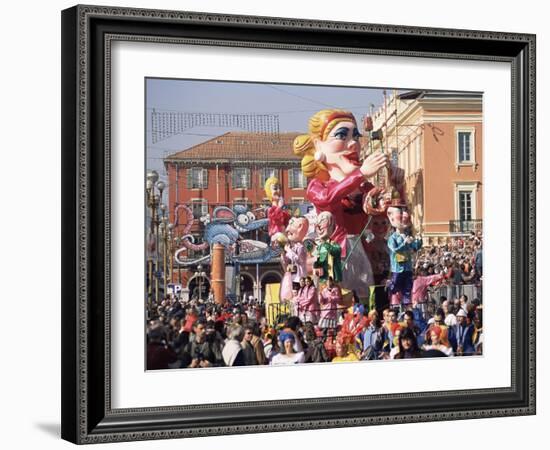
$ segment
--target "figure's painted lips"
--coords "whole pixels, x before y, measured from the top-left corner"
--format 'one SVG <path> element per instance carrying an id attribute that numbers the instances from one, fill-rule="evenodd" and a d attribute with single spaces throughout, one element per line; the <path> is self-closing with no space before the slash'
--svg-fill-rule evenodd
<path id="1" fill-rule="evenodd" d="M 361 165 L 361 162 L 359 160 L 359 156 L 358 152 L 350 152 L 345 154 L 342 156 L 353 164 L 359 166 Z"/>

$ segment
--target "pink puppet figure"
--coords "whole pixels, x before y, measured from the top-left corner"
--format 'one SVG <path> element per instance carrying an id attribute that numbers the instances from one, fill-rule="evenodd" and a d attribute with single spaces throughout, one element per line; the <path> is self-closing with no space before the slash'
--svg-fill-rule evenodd
<path id="1" fill-rule="evenodd" d="M 294 153 L 302 157 L 301 167 L 304 174 L 310 180 L 307 189 L 307 198 L 316 208 L 317 212 L 328 211 L 334 215 L 335 227 L 330 240 L 340 245 L 344 260 L 351 253 L 343 274 L 342 287 L 354 290 L 360 298 L 369 298 L 369 287 L 374 282 L 370 263 L 364 249 L 365 242 L 358 243 L 352 252 L 353 245 L 367 223 L 368 216 L 363 209 L 364 196 L 374 187 L 368 180 L 375 176 L 378 171 L 388 165 L 388 157 L 380 152 L 374 153 L 361 162 L 360 155 L 359 131 L 354 116 L 348 111 L 330 109 L 319 111 L 309 119 L 309 133 L 296 138 L 293 145 Z"/>
<path id="2" fill-rule="evenodd" d="M 420 269 L 416 277 L 414 278 L 412 292 L 412 301 L 413 307 L 417 307 L 422 313 L 425 319 L 427 314 L 427 295 L 428 287 L 432 285 L 437 285 L 444 280 L 444 274 L 428 275 L 425 269 Z"/>
<path id="3" fill-rule="evenodd" d="M 321 291 L 319 295 L 320 313 L 320 317 L 319 324 L 320 328 L 336 328 L 337 324 L 337 319 L 338 305 L 342 300 L 342 295 L 340 287 L 335 284 L 333 279 L 329 276 L 326 286 Z"/>
<path id="4" fill-rule="evenodd" d="M 308 231 L 309 223 L 305 217 L 293 217 L 290 220 L 286 229 L 286 237 L 288 241 L 284 248 L 281 258 L 283 268 L 285 274 L 281 283 L 280 296 L 282 301 L 288 300 L 292 298 L 292 282 L 298 282 L 307 275 L 307 252 L 305 247 L 302 242 Z"/>
<path id="5" fill-rule="evenodd" d="M 280 183 L 277 177 L 270 177 L 266 180 L 264 188 L 266 196 L 270 200 L 272 205 L 267 209 L 268 225 L 268 234 L 270 235 L 272 244 L 278 243 L 279 245 L 284 246 L 287 242 L 284 232 L 290 220 L 290 213 L 284 209 L 284 200 L 282 196 Z"/>
<path id="6" fill-rule="evenodd" d="M 298 316 L 303 323 L 310 322 L 317 324 L 320 309 L 319 305 L 318 292 L 310 276 L 305 276 L 305 285 L 300 290 L 298 306 Z"/>
<path id="7" fill-rule="evenodd" d="M 301 287 L 299 283 L 292 283 L 292 293 L 290 301 L 290 307 L 291 315 L 296 316 L 298 316 L 298 310 L 300 299 L 300 295 Z M 304 281 L 304 286 L 305 284 L 305 279 Z"/>

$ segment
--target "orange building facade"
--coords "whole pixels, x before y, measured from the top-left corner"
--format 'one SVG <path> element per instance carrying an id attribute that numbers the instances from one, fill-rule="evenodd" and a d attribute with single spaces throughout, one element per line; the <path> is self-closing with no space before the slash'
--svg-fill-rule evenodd
<path id="1" fill-rule="evenodd" d="M 471 231 L 482 230 L 483 206 L 483 155 L 482 94 L 429 91 L 414 91 L 403 94 L 395 94 L 386 99 L 385 105 L 376 111 L 373 117 L 374 129 L 384 131 L 382 140 L 373 142 L 374 149 L 389 151 L 392 161 L 405 171 L 407 202 L 410 208 L 415 232 L 422 233 L 426 244 L 447 242 L 450 238 L 467 234 Z"/>

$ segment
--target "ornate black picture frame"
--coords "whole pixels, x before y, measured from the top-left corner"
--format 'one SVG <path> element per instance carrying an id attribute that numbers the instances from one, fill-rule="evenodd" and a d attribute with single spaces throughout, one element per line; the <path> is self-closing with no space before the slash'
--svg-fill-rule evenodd
<path id="1" fill-rule="evenodd" d="M 353 426 L 535 414 L 535 35 L 524 34 L 287 19 L 87 6 L 75 6 L 62 13 L 62 341 L 62 438 L 79 444 L 90 443 Z M 110 219 L 110 95 L 110 44 L 118 40 L 164 43 L 192 42 L 198 45 L 220 45 L 256 48 L 370 54 L 505 62 L 511 64 L 512 106 L 511 128 L 512 142 L 512 236 L 511 387 L 503 388 L 307 399 L 204 405 L 115 409 L 111 407 L 111 364 L 110 341 L 111 324 Z"/>

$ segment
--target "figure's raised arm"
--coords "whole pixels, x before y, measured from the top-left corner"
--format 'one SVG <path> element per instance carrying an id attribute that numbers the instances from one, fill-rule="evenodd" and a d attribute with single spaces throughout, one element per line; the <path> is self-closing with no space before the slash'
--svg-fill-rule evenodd
<path id="1" fill-rule="evenodd" d="M 336 202 L 340 201 L 348 195 L 352 193 L 361 186 L 365 179 L 360 170 L 361 169 L 357 169 L 343 180 L 337 183 L 324 183 L 318 180 L 312 180 L 308 186 L 307 195 L 308 199 L 315 205 L 320 208 L 328 208 Z"/>

